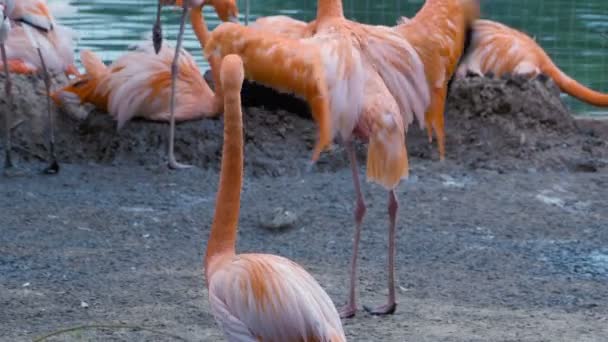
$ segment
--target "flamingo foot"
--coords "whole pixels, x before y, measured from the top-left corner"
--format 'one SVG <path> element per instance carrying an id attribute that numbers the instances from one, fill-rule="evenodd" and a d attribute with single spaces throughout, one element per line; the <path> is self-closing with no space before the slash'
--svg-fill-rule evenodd
<path id="1" fill-rule="evenodd" d="M 188 164 L 184 164 L 177 162 L 174 156 L 172 154 L 169 158 L 168 167 L 173 170 L 184 169 L 192 168 L 193 166 Z"/>
<path id="2" fill-rule="evenodd" d="M 48 175 L 54 175 L 59 173 L 60 169 L 60 167 L 57 161 L 55 160 L 53 160 L 50 165 L 43 169 L 42 173 Z"/>
<path id="3" fill-rule="evenodd" d="M 357 310 L 355 306 L 354 305 L 349 303 L 341 308 L 340 307 L 339 314 L 340 318 L 344 319 L 353 318 L 355 315 Z"/>
<path id="4" fill-rule="evenodd" d="M 364 308 L 369 314 L 374 315 L 391 315 L 395 313 L 397 304 L 393 301 L 392 303 L 388 303 L 384 305 L 375 308 L 371 308 L 367 306 L 364 305 Z"/>

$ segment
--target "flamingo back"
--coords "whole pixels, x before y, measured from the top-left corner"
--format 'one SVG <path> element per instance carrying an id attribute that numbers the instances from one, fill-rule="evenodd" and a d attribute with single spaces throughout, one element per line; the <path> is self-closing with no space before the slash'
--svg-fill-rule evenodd
<path id="1" fill-rule="evenodd" d="M 112 64 L 107 81 L 104 85 L 110 94 L 108 109 L 110 114 L 117 120 L 119 128 L 134 117 L 142 117 L 150 120 L 163 121 L 168 121 L 170 116 L 169 107 L 171 84 L 171 65 L 174 57 L 175 49 L 166 43 L 156 55 L 151 41 L 146 41 L 135 50 L 123 55 Z M 179 65 L 179 71 L 176 81 L 176 120 L 181 121 L 192 118 L 196 113 L 210 112 L 204 108 L 212 106 L 209 100 L 211 92 L 201 75 L 195 59 L 183 48 L 180 52 Z"/>
<path id="2" fill-rule="evenodd" d="M 329 145 L 333 136 L 331 131 L 329 101 L 326 80 L 320 51 L 312 43 L 300 42 L 232 23 L 223 23 L 212 32 L 205 47 L 205 55 L 207 59 L 215 55 L 223 57 L 229 54 L 237 54 L 242 58 L 245 70 L 245 76 L 249 79 L 274 88 L 280 91 L 291 93 L 304 97 L 310 105 L 312 114 L 318 126 L 319 137 L 313 153 L 313 160 L 317 159 L 321 151 Z"/>
<path id="3" fill-rule="evenodd" d="M 543 50 L 539 48 L 532 38 L 516 30 L 499 23 L 487 20 L 477 20 L 473 27 L 473 36 L 470 51 L 464 59 L 459 68 L 458 72 L 459 76 L 464 76 L 464 73 L 468 70 L 478 74 L 485 74 L 490 72 L 499 77 L 505 73 L 530 74 L 534 75 L 540 72 L 539 66 L 548 58 Z"/>
<path id="4" fill-rule="evenodd" d="M 282 15 L 262 17 L 256 19 L 249 27 L 259 30 L 279 35 L 284 38 L 297 39 L 311 37 L 314 32 L 315 21 L 308 23 Z"/>
<path id="5" fill-rule="evenodd" d="M 338 313 L 331 299 L 310 274 L 297 264 L 283 257 L 264 254 L 241 254 L 224 261 L 220 264 L 211 264 L 211 269 L 207 270 L 210 303 L 213 314 L 229 341 L 254 341 L 277 342 L 285 341 L 320 342 L 340 342 L 346 340 Z"/>

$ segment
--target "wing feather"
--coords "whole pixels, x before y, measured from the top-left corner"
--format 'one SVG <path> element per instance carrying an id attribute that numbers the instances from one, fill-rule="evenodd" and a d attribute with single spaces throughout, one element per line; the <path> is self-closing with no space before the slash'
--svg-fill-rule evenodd
<path id="1" fill-rule="evenodd" d="M 334 342 L 345 341 L 340 319 L 332 301 L 312 276 L 299 266 L 287 259 L 273 255 L 246 254 L 237 256 L 228 264 L 211 275 L 209 282 L 209 295 L 211 307 L 216 319 L 223 329 L 227 337 L 242 336 L 244 341 L 254 340 L 267 341 L 330 341 Z M 229 338 L 230 341 L 242 340 Z"/>
<path id="2" fill-rule="evenodd" d="M 362 25 L 364 34 L 361 35 L 362 51 L 367 59 L 380 75 L 390 93 L 397 102 L 406 127 L 413 122 L 414 116 L 422 126 L 425 114 L 430 102 L 430 94 L 423 62 L 416 51 L 409 42 L 392 29 L 387 27 Z"/>

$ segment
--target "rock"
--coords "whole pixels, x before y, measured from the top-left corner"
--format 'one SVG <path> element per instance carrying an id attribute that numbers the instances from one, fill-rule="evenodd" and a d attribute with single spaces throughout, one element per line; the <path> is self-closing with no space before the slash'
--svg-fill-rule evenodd
<path id="1" fill-rule="evenodd" d="M 267 229 L 272 230 L 282 230 L 293 227 L 297 221 L 298 217 L 294 212 L 285 209 L 279 206 L 270 212 L 260 214 L 260 226 Z"/>

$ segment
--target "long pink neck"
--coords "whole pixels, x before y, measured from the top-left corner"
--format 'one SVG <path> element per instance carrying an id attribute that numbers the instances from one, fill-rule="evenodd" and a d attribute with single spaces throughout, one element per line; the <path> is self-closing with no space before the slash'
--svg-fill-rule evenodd
<path id="1" fill-rule="evenodd" d="M 223 108 L 223 95 L 222 88 L 219 81 L 219 75 L 220 61 L 218 56 L 210 56 L 209 61 L 215 86 L 215 91 L 214 93 L 209 90 L 212 96 L 210 99 L 204 99 L 207 104 L 204 108 L 208 108 L 208 114 L 213 114 L 220 113 Z M 202 12 L 202 6 L 192 8 L 190 18 L 193 29 L 204 54 L 204 48 L 209 36 L 209 32 Z M 203 96 L 201 96 L 201 101 L 203 101 Z"/>
<path id="2" fill-rule="evenodd" d="M 240 89 L 226 94 L 225 100 L 224 125 L 224 138 L 219 187 L 216 199 L 216 206 L 205 258 L 205 270 L 209 273 L 209 264 L 215 257 L 235 255 L 235 248 L 240 207 L 240 199 L 243 180 L 243 134 Z"/>
<path id="3" fill-rule="evenodd" d="M 318 24 L 323 21 L 328 19 L 335 18 L 344 18 L 342 2 L 341 0 L 318 0 L 317 16 L 316 20 Z"/>

